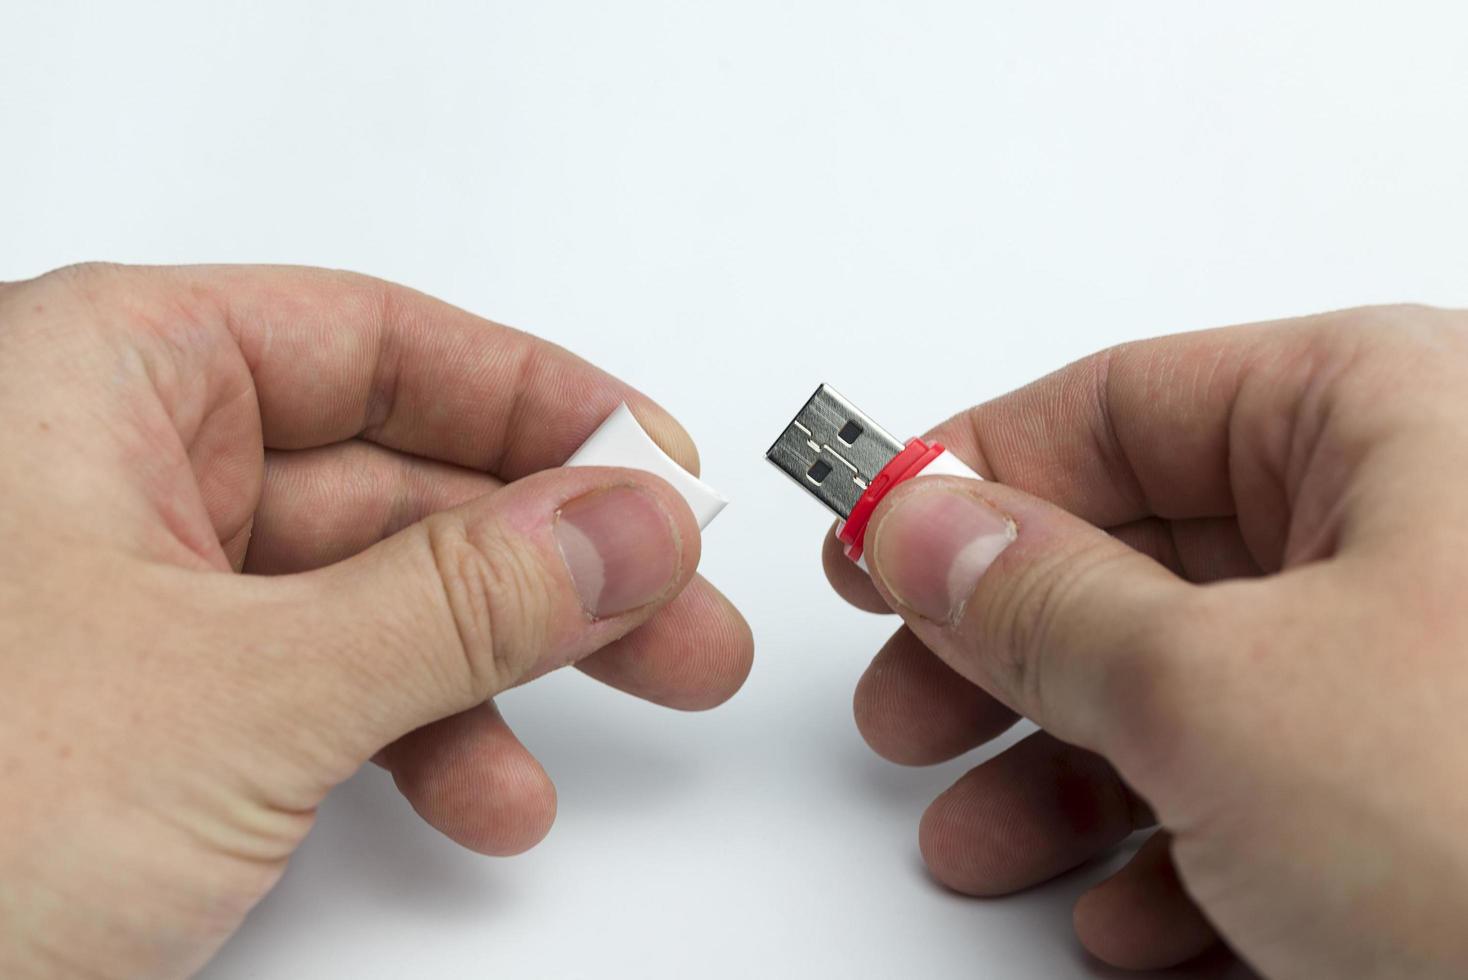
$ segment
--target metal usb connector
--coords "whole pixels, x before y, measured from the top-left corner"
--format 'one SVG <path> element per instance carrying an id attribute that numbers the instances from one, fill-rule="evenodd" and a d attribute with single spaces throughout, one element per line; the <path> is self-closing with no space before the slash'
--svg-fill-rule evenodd
<path id="1" fill-rule="evenodd" d="M 827 385 L 822 383 L 766 453 L 767 459 L 843 520 L 848 517 L 873 480 L 904 448 L 904 444 Z"/>

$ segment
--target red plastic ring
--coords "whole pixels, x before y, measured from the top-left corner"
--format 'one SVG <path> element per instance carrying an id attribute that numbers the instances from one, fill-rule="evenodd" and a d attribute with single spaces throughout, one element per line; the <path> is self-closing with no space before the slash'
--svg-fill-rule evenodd
<path id="1" fill-rule="evenodd" d="M 837 531 L 838 538 L 846 545 L 845 554 L 853 561 L 859 561 L 863 553 L 866 528 L 877 506 L 890 491 L 902 482 L 917 475 L 946 450 L 941 443 L 924 443 L 921 439 L 911 438 L 900 453 L 886 464 L 873 479 L 856 503 L 850 514 Z"/>

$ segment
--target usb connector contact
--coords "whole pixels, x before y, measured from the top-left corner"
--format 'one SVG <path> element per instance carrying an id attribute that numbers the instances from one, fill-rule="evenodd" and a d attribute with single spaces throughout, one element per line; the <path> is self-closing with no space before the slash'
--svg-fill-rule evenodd
<path id="1" fill-rule="evenodd" d="M 767 459 L 841 518 L 848 518 L 858 501 L 884 467 L 903 450 L 903 444 L 828 385 L 822 384 L 800 410 L 765 455 Z"/>
<path id="2" fill-rule="evenodd" d="M 766 459 L 842 519 L 836 534 L 845 545 L 848 557 L 860 564 L 866 526 L 881 499 L 897 484 L 923 473 L 963 476 L 976 479 L 978 475 L 938 444 L 917 439 L 899 440 L 828 385 L 820 385 L 766 453 Z"/>

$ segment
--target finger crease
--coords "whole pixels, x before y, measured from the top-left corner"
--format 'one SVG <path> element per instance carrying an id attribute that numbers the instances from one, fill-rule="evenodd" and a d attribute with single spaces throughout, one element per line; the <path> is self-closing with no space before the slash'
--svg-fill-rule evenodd
<path id="1" fill-rule="evenodd" d="M 519 356 L 520 360 L 515 369 L 511 402 L 504 416 L 505 421 L 497 443 L 498 447 L 493 463 L 485 471 L 494 474 L 502 474 L 511 453 L 514 434 L 522 430 L 523 416 L 527 406 L 526 395 L 530 386 L 530 380 L 538 365 L 534 348 L 527 346 Z"/>
<path id="2" fill-rule="evenodd" d="M 1116 427 L 1111 407 L 1114 401 L 1112 365 L 1119 348 L 1109 348 L 1097 354 L 1093 377 L 1097 424 L 1093 428 L 1093 435 L 1096 440 L 1101 460 L 1110 472 L 1113 485 L 1121 488 L 1133 505 L 1148 513 L 1156 513 L 1136 472 L 1124 443 Z"/>
<path id="3" fill-rule="evenodd" d="M 396 333 L 392 326 L 398 316 L 392 288 L 384 287 L 380 292 L 378 318 L 379 330 L 369 395 L 366 401 L 360 432 L 362 436 L 375 442 L 395 414 L 400 387 L 401 360 L 400 347 L 396 340 Z"/>

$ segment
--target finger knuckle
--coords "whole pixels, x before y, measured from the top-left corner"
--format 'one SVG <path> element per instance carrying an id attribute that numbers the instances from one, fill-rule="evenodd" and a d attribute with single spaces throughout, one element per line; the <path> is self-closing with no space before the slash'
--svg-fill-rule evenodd
<path id="1" fill-rule="evenodd" d="M 1008 587 L 996 590 L 983 613 L 984 632 L 994 668 L 1001 673 L 1003 686 L 1024 696 L 1029 704 L 1039 693 L 1039 672 L 1034 664 L 1033 651 L 1045 648 L 1044 634 L 1051 628 L 1056 593 L 1063 589 L 1047 560 L 1030 569 L 1030 573 L 1009 583 Z"/>
<path id="2" fill-rule="evenodd" d="M 1047 680 L 1057 668 L 1056 659 L 1070 655 L 1070 643 L 1058 636 L 1075 593 L 1085 585 L 1088 576 L 1104 572 L 1108 560 L 1087 550 L 1081 553 L 1054 553 L 1038 559 L 1020 576 L 1015 577 L 992 598 L 983 614 L 989 647 L 994 651 L 995 666 L 1004 676 L 1002 682 L 1026 704 L 1043 714 L 1048 699 Z"/>
<path id="3" fill-rule="evenodd" d="M 1210 685 L 1212 653 L 1207 638 L 1229 635 L 1236 614 L 1226 614 L 1208 590 L 1190 587 L 1167 595 L 1134 612 L 1116 648 L 1100 667 L 1100 696 L 1119 709 L 1113 715 L 1108 751 L 1126 761 L 1129 769 L 1150 771 L 1171 765 L 1210 701 L 1220 694 Z"/>
<path id="4" fill-rule="evenodd" d="M 160 278 L 156 271 L 107 262 L 83 262 L 52 270 L 24 285 L 34 293 L 36 313 L 46 308 L 61 316 L 74 333 L 95 337 L 136 335 L 142 326 L 154 318 L 158 304 Z"/>
<path id="5" fill-rule="evenodd" d="M 1436 320 L 1445 315 L 1446 311 L 1426 304 L 1402 302 L 1404 303 L 1380 304 L 1357 307 L 1344 312 L 1347 321 L 1363 328 L 1388 328 L 1406 323 Z"/>
<path id="6" fill-rule="evenodd" d="M 67 348 L 67 342 L 95 334 L 95 312 L 105 306 L 111 306 L 110 297 L 116 292 L 120 266 L 89 262 L 62 267 L 27 280 L 6 284 L 0 294 L 4 299 L 4 306 L 0 310 L 0 327 L 7 335 L 24 337 L 34 344 L 34 351 L 57 352 Z"/>
<path id="7" fill-rule="evenodd" d="M 425 523 L 436 577 L 443 596 L 458 655 L 453 666 L 472 703 L 477 703 L 519 682 L 533 665 L 533 652 L 545 645 L 538 635 L 549 618 L 550 593 L 538 563 L 522 549 L 515 548 L 496 529 L 472 526 L 452 515 L 439 515 Z"/>
<path id="8" fill-rule="evenodd" d="M 1014 692 L 1019 704 L 1039 718 L 1054 717 L 1075 705 L 1064 696 L 1079 687 L 1106 701 L 1105 717 L 1120 719 L 1120 741 L 1148 748 L 1164 744 L 1178 732 L 1196 695 L 1194 687 L 1198 675 L 1188 667 L 1197 650 L 1195 635 L 1216 635 L 1228 628 L 1209 597 L 1195 590 L 1132 585 L 1128 594 L 1117 593 L 1114 581 L 1124 579 L 1116 565 L 1132 558 L 1099 542 L 1040 559 L 1022 576 L 995 592 L 983 611 L 983 644 L 1005 690 Z M 1086 616 L 1076 619 L 1077 609 L 1086 609 Z M 1109 607 L 1100 597 L 1115 597 Z M 1063 678 L 1067 692 L 1059 691 Z"/>
<path id="9" fill-rule="evenodd" d="M 1355 307 L 1307 318 L 1296 323 L 1307 339 L 1307 349 L 1319 355 L 1345 354 L 1355 355 L 1379 350 L 1386 344 L 1400 347 L 1436 349 L 1446 342 L 1454 342 L 1462 339 L 1464 320 L 1460 313 L 1422 304 L 1402 303 Z"/>
<path id="10" fill-rule="evenodd" d="M 127 274 L 128 267 L 118 263 L 99 261 L 84 261 L 60 267 L 45 273 L 33 281 L 37 286 L 63 290 L 89 297 L 107 289 Z"/>

